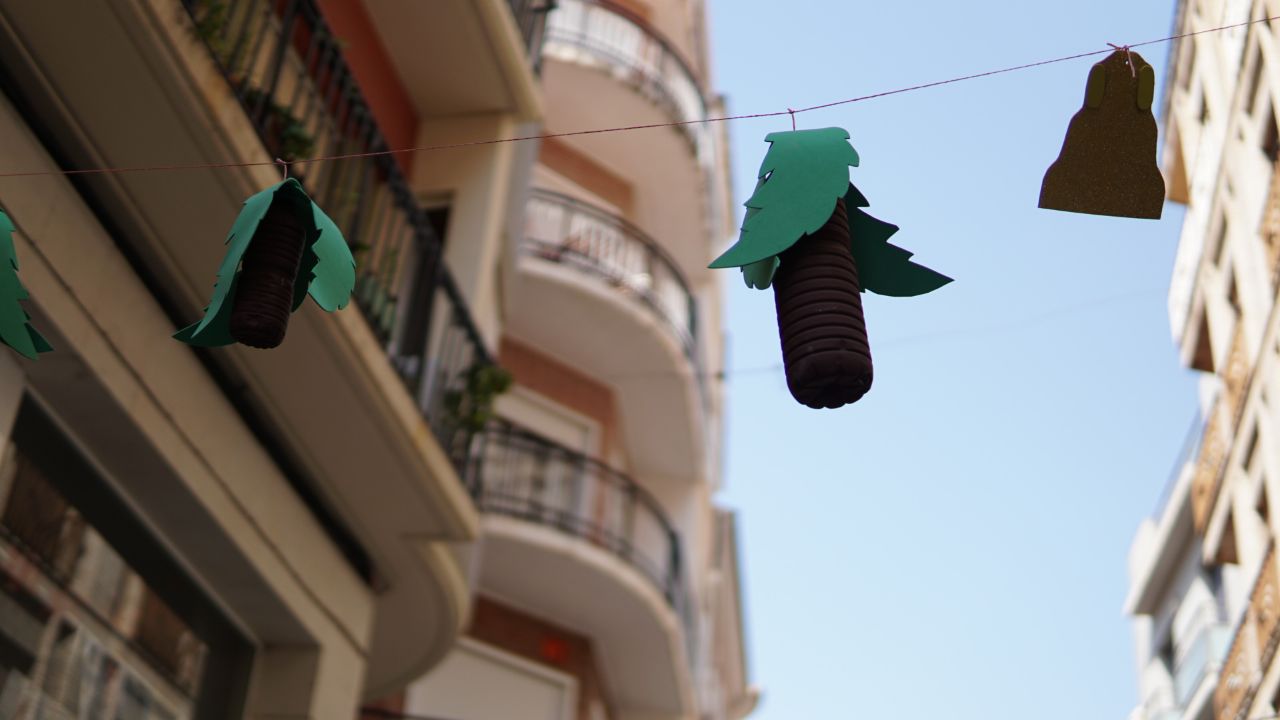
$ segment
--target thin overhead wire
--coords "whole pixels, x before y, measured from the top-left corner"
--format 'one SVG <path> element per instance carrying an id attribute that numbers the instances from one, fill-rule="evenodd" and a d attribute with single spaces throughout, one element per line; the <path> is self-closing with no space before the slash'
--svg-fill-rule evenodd
<path id="1" fill-rule="evenodd" d="M 323 156 L 290 161 L 289 165 L 296 165 L 417 153 L 425 153 L 492 145 L 643 130 L 786 116 L 790 116 L 794 125 L 796 115 L 907 93 L 1107 54 L 1118 51 L 1105 48 L 921 84 L 799 108 L 759 113 L 730 115 L 689 120 L 539 134 Z M 270 161 L 151 165 L 145 166 L 85 168 L 49 171 L 11 172 L 0 173 L 0 178 L 12 178 L 57 175 L 82 175 L 155 172 L 206 169 L 237 168 L 271 165 L 278 165 L 277 160 Z M 1200 35 L 1225 31 L 1280 19 L 1280 15 L 1183 33 L 1127 45 L 1114 46 L 1125 50 L 1170 42 Z"/>
<path id="2" fill-rule="evenodd" d="M 956 328 L 886 339 L 877 343 L 877 348 L 883 349 L 955 337 L 964 337 L 1017 331 L 1036 326 L 1049 319 L 1066 316 L 1072 316 L 1141 299 L 1145 300 L 1162 296 L 1168 291 L 1163 286 L 1129 291 L 1051 308 L 1003 323 Z M 724 382 L 732 380 L 737 377 L 781 373 L 785 368 L 781 362 L 772 364 L 723 369 L 694 374 L 699 378 Z M 660 379 L 683 374 L 674 370 L 652 370 L 607 375 L 610 380 Z"/>

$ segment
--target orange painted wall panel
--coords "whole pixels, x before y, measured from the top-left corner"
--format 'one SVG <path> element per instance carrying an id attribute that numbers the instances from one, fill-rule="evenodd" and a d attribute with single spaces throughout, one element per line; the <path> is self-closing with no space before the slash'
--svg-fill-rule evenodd
<path id="1" fill-rule="evenodd" d="M 409 94 L 396 73 L 395 66 L 361 0 L 318 0 L 318 4 L 333 33 L 344 42 L 343 54 L 355 77 L 389 146 L 395 148 L 414 146 L 418 120 Z M 411 172 L 413 154 L 406 153 L 393 156 L 407 175 Z"/>

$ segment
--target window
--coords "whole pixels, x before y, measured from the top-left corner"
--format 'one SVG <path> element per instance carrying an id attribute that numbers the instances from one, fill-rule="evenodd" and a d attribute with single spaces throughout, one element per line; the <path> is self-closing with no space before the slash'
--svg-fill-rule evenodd
<path id="1" fill-rule="evenodd" d="M 1277 125 L 1277 120 L 1274 108 L 1271 108 L 1268 113 L 1268 117 L 1265 125 L 1262 131 L 1262 138 L 1261 150 L 1265 157 L 1274 165 L 1280 157 L 1280 130 Z"/>
<path id="2" fill-rule="evenodd" d="M 1175 650 L 1171 632 L 1166 632 L 1164 641 L 1161 645 L 1157 656 L 1169 674 L 1173 676 L 1175 669 Z"/>
<path id="3" fill-rule="evenodd" d="M 1207 323 L 1201 318 L 1196 339 L 1195 350 L 1192 361 L 1192 368 L 1204 372 L 1211 373 L 1215 372 L 1211 340 Z"/>
<path id="4" fill-rule="evenodd" d="M 1257 102 L 1257 97 L 1260 91 L 1264 68 L 1263 58 L 1260 49 L 1254 51 L 1255 52 L 1252 70 L 1246 91 L 1245 102 L 1245 112 L 1251 116 L 1254 112 Z"/>
<path id="5" fill-rule="evenodd" d="M 425 216 L 440 243 L 439 249 L 435 251 L 423 244 L 412 277 L 412 283 L 407 289 L 408 302 L 405 304 L 398 337 L 393 344 L 393 362 L 416 393 L 425 379 L 425 360 L 428 355 L 429 334 L 435 310 L 435 296 L 439 287 L 438 278 L 442 268 L 443 249 L 449 218 L 449 208 L 443 207 L 429 211 Z"/>
<path id="6" fill-rule="evenodd" d="M 1214 252 L 1214 264 L 1221 267 L 1228 239 L 1229 222 L 1224 214 L 1220 220 L 1218 230 L 1216 234 L 1216 246 Z"/>
<path id="7" fill-rule="evenodd" d="M 1179 83 L 1183 90 L 1189 90 L 1195 69 L 1196 55 L 1197 46 L 1194 37 L 1187 39 L 1187 48 L 1183 67 L 1180 74 Z"/>
<path id="8" fill-rule="evenodd" d="M 1259 440 L 1259 431 L 1256 425 L 1249 436 L 1243 456 L 1244 460 L 1244 469 L 1251 473 L 1256 463 Z M 1264 488 L 1260 502 L 1265 505 L 1265 486 Z"/>
<path id="9" fill-rule="evenodd" d="M 1269 516 L 1269 500 L 1266 488 L 1267 480 L 1264 474 L 1262 481 L 1262 489 L 1260 493 L 1256 507 L 1257 512 L 1264 525 L 1268 527 L 1269 532 L 1270 521 Z"/>
<path id="10" fill-rule="evenodd" d="M 1239 558 L 1236 541 L 1236 535 L 1234 527 L 1234 513 L 1228 510 L 1227 517 L 1226 526 L 1222 534 L 1219 547 L 1216 555 L 1213 560 L 1219 564 L 1239 564 Z"/>
<path id="11" fill-rule="evenodd" d="M 1213 612 L 1211 620 L 1215 622 L 1221 622 L 1225 619 L 1227 611 L 1227 605 L 1223 577 L 1223 567 L 1219 565 L 1202 566 L 1202 576 L 1207 588 L 1213 599 Z"/>
<path id="12" fill-rule="evenodd" d="M 24 399 L 9 446 L 0 460 L 0 643 L 0 716 L 20 704 L 39 707 L 49 717 L 101 717 L 116 720 L 200 720 L 232 716 L 242 704 L 251 658 L 249 645 L 156 542 L 56 425 L 33 401 Z"/>

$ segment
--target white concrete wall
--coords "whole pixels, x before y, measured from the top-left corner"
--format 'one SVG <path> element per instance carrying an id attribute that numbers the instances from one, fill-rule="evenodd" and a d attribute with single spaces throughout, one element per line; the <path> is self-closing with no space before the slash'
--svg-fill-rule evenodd
<path id="1" fill-rule="evenodd" d="M 406 693 L 404 710 L 406 714 L 465 720 L 493 720 L 497 718 L 519 718 L 523 720 L 576 720 L 577 682 L 572 676 L 540 664 L 533 663 L 499 649 L 474 640 L 467 639 L 461 641 L 441 665 L 426 676 L 410 685 Z"/>

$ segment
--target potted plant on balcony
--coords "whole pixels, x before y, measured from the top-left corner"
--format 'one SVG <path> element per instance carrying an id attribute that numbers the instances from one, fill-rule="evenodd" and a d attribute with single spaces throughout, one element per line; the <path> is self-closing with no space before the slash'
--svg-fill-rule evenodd
<path id="1" fill-rule="evenodd" d="M 277 103 L 261 89 L 252 85 L 246 85 L 243 91 L 243 105 L 252 113 L 256 113 L 255 118 L 259 125 L 259 129 L 272 155 L 287 161 L 292 161 L 310 156 L 314 148 L 314 137 L 308 132 L 304 123 L 293 115 L 287 108 Z"/>
<path id="2" fill-rule="evenodd" d="M 509 390 L 513 381 L 511 373 L 492 362 L 478 360 L 460 374 L 461 384 L 445 391 L 443 398 L 445 431 L 443 436 L 448 438 L 446 449 L 454 459 L 465 459 L 470 453 L 474 437 L 483 430 L 494 417 L 494 404 L 498 397 Z"/>

